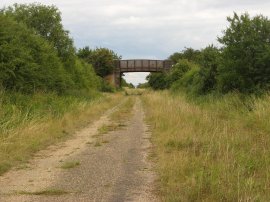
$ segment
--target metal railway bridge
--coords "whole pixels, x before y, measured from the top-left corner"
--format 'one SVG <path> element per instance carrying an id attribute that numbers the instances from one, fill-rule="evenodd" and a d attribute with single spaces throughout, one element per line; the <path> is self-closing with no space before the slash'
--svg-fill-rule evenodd
<path id="1" fill-rule="evenodd" d="M 135 60 L 116 60 L 115 62 L 115 66 L 111 81 L 116 87 L 120 87 L 121 83 L 121 77 L 122 73 L 137 72 L 165 72 L 169 71 L 172 65 L 172 61 L 168 60 L 155 60 L 137 59 Z"/>

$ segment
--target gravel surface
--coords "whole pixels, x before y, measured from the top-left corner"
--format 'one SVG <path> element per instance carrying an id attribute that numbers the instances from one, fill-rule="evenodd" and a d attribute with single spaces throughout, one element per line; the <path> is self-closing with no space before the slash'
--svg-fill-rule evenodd
<path id="1" fill-rule="evenodd" d="M 147 158 L 151 148 L 150 135 L 144 122 L 144 114 L 140 98 L 137 96 L 133 111 L 132 116 L 125 127 L 102 136 L 103 142 L 99 145 L 94 145 L 96 135 L 98 130 L 102 125 L 110 123 L 108 116 L 117 109 L 117 107 L 109 111 L 97 121 L 77 133 L 74 138 L 67 141 L 59 145 L 51 147 L 44 151 L 39 152 L 36 156 L 24 169 L 18 170 L 14 169 L 0 177 L 0 201 L 46 201 L 50 202 L 59 201 L 110 201 L 114 202 L 129 201 L 158 201 L 154 193 L 154 185 L 155 175 Z M 66 161 L 71 162 L 79 162 L 80 164 L 73 168 L 67 169 L 60 168 Z M 52 195 L 52 192 L 60 195 Z M 41 192 L 46 190 L 48 192 Z M 37 195 L 39 191 L 41 194 Z"/>

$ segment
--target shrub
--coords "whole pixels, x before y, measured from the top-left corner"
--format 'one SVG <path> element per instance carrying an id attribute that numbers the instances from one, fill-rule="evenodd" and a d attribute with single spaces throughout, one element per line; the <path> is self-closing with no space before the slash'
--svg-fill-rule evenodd
<path id="1" fill-rule="evenodd" d="M 195 67 L 193 68 L 185 74 L 184 73 L 183 77 L 172 84 L 171 89 L 172 91 L 176 92 L 180 90 L 183 90 L 190 94 L 197 94 L 198 90 L 198 80 L 200 69 L 197 67 Z"/>
<path id="2" fill-rule="evenodd" d="M 211 45 L 202 50 L 200 55 L 199 64 L 200 68 L 198 74 L 196 78 L 196 84 L 197 86 L 195 87 L 197 95 L 198 94 L 206 94 L 216 89 L 217 81 L 217 71 L 220 64 L 221 56 L 220 50 L 212 45 Z"/>
<path id="3" fill-rule="evenodd" d="M 218 87 L 220 91 L 224 93 L 236 90 L 245 93 L 256 93 L 257 91 L 270 90 L 270 42 L 269 38 L 270 32 L 270 22 L 268 18 L 261 15 L 251 18 L 247 13 L 239 16 L 235 13 L 233 17 L 228 17 L 228 21 L 231 25 L 224 31 L 224 35 L 218 39 L 221 44 L 223 44 L 222 64 L 218 69 L 219 76 L 218 77 Z"/>
<path id="4" fill-rule="evenodd" d="M 200 56 L 200 51 L 198 50 L 196 50 L 192 48 L 185 48 L 183 51 L 179 52 L 177 52 L 168 57 L 170 58 L 169 59 L 175 64 L 179 62 L 179 60 L 181 60 L 185 59 L 191 62 L 196 62 L 194 63 L 198 62 L 198 60 Z"/>
<path id="5" fill-rule="evenodd" d="M 113 61 L 122 58 L 119 56 L 111 50 L 110 50 L 106 48 L 97 48 L 93 50 L 92 50 L 88 47 L 84 47 L 86 48 L 79 49 L 78 54 L 77 52 L 78 57 L 79 57 L 84 60 L 88 63 L 93 65 L 94 68 L 97 75 L 104 78 L 106 76 L 112 73 L 115 65 L 115 61 Z"/>
<path id="6" fill-rule="evenodd" d="M 173 83 L 182 78 L 185 73 L 191 70 L 191 69 L 196 67 L 196 64 L 187 60 L 188 59 L 181 59 L 183 60 L 179 60 L 178 63 L 173 66 L 166 79 L 167 81 L 167 87 L 170 87 Z"/>
<path id="7" fill-rule="evenodd" d="M 37 3 L 32 3 L 30 4 L 15 4 L 6 8 L 2 9 L 2 13 L 7 16 L 11 17 L 18 22 L 22 22 L 29 28 L 34 30 L 36 34 L 41 36 L 52 44 L 53 44 L 59 55 L 63 60 L 70 59 L 70 55 L 74 55 L 75 51 L 72 40 L 69 36 L 69 32 L 63 29 L 61 14 L 57 7 L 44 5 Z"/>
<path id="8" fill-rule="evenodd" d="M 67 78 L 61 62 L 58 57 L 56 52 L 52 46 L 39 36 L 36 35 L 30 30 L 22 24 L 16 22 L 11 19 L 0 14 L 0 83 L 4 88 L 12 90 L 18 90 L 26 92 L 33 92 L 38 90 L 47 91 L 53 91 L 62 92 L 66 89 L 69 82 Z"/>
<path id="9" fill-rule="evenodd" d="M 161 90 L 166 89 L 168 85 L 167 83 L 166 74 L 164 73 L 151 73 L 147 78 L 149 85 L 152 89 L 157 90 Z"/>

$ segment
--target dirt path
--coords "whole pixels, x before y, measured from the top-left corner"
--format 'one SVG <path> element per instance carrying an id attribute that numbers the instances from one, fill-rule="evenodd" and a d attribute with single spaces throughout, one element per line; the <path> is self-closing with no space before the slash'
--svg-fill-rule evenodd
<path id="1" fill-rule="evenodd" d="M 149 141 L 149 133 L 147 133 L 147 128 L 143 120 L 144 115 L 140 99 L 136 97 L 136 102 L 133 109 L 132 117 L 125 128 L 120 130 L 111 132 L 103 136 L 104 142 L 101 146 L 90 144 L 95 141 L 94 136 L 102 125 L 109 124 L 109 116 L 116 108 L 109 111 L 97 121 L 76 134 L 75 138 L 71 139 L 60 145 L 53 146 L 44 151 L 39 152 L 31 162 L 22 169 L 18 170 L 15 169 L 0 177 L 0 201 L 86 201 L 157 201 L 153 193 L 154 174 L 151 170 L 151 165 L 147 160 L 147 156 L 151 145 Z M 60 167 L 65 161 L 74 162 L 80 162 L 80 165 L 70 169 L 64 169 Z"/>

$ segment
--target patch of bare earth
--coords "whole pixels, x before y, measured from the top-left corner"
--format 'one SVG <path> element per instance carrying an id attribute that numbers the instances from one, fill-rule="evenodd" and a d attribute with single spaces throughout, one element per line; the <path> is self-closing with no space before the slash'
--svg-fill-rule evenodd
<path id="1" fill-rule="evenodd" d="M 105 124 L 110 124 L 109 115 L 113 113 L 121 104 L 117 107 L 109 111 L 97 121 L 77 133 L 74 138 L 56 146 L 52 146 L 46 150 L 40 152 L 26 165 L 21 167 L 21 169 L 14 169 L 0 177 L 0 201 L 87 201 L 158 201 L 153 191 L 155 176 L 151 168 L 151 164 L 147 159 L 151 145 L 149 139 L 150 134 L 147 131 L 147 127 L 144 122 L 144 114 L 140 99 L 136 97 L 136 100 L 131 117 L 124 128 L 118 129 L 102 136 L 102 140 L 99 145 L 95 145 L 95 135 L 99 132 L 97 130 Z"/>

